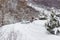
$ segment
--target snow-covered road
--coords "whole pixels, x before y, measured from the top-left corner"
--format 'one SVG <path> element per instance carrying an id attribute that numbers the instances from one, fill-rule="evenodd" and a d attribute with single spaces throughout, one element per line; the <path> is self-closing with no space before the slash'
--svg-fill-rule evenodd
<path id="1" fill-rule="evenodd" d="M 46 21 L 47 20 L 41 21 L 43 20 L 37 20 L 33 22 L 28 24 L 23 24 L 19 23 L 7 25 L 2 27 L 1 29 L 0 27 L 0 40 L 60 40 L 60 36 L 53 35 L 49 35 L 46 33 L 46 29 L 45 29 L 44 25 Z"/>

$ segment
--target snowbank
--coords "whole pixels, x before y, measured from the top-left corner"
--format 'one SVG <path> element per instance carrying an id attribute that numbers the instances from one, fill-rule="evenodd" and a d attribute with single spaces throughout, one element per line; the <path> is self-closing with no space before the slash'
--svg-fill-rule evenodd
<path id="1" fill-rule="evenodd" d="M 0 40 L 60 40 L 60 36 L 53 35 L 49 35 L 46 33 L 46 29 L 45 29 L 44 25 L 46 21 L 47 20 L 41 21 L 43 20 L 37 20 L 33 22 L 28 24 L 24 24 L 18 23 L 4 26 L 1 28 L 0 29 Z"/>

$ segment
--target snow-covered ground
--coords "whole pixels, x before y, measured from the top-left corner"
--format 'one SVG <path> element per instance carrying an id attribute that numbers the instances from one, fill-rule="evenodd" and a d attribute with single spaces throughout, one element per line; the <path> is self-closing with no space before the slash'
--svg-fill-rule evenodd
<path id="1" fill-rule="evenodd" d="M 15 24 L 6 25 L 0 28 L 0 40 L 60 40 L 60 36 L 53 35 L 47 34 L 47 32 L 44 26 L 47 21 L 45 20 L 37 20 L 33 22 L 28 24 L 21 24 L 20 22 Z"/>

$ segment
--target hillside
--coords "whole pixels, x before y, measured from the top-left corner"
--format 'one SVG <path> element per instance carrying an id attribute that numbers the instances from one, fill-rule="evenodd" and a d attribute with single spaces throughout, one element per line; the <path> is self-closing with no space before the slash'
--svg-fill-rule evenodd
<path id="1" fill-rule="evenodd" d="M 47 7 L 54 7 L 60 9 L 60 0 L 29 0 L 32 2 L 37 4 L 38 5 L 43 5 Z"/>
<path id="2" fill-rule="evenodd" d="M 23 20 L 21 19 L 28 20 L 30 21 L 32 17 L 35 17 L 33 18 L 38 17 L 39 12 L 33 8 L 27 5 L 27 2 L 23 0 L 16 0 L 18 1 L 14 0 L 0 0 L 1 1 L 0 4 L 1 8 L 0 6 L 0 26 L 1 26 L 14 23 L 21 22 Z"/>
<path id="3" fill-rule="evenodd" d="M 60 13 L 60 12 L 59 9 L 56 9 L 60 7 L 59 5 L 60 1 L 58 0 L 0 0 L 0 26 L 7 25 L 7 24 L 11 24 L 19 22 L 21 22 L 22 20 L 31 21 L 33 17 L 34 19 L 37 18 L 39 19 L 39 16 L 37 16 L 43 13 L 40 13 L 44 11 L 44 13 L 49 15 L 51 12 L 52 8 L 54 8 L 55 12 L 56 10 L 58 14 L 59 13 Z M 32 5 L 31 6 L 31 4 L 32 4 Z M 58 5 L 57 6 L 57 4 L 58 4 Z M 58 12 L 58 11 L 59 11 L 59 12 Z"/>

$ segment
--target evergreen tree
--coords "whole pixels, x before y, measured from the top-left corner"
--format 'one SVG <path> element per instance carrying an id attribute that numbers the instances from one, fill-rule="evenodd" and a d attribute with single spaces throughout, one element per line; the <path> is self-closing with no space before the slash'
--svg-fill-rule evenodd
<path id="1" fill-rule="evenodd" d="M 46 25 L 47 30 L 52 34 L 57 34 L 59 31 L 57 28 L 60 26 L 59 24 L 59 20 L 57 20 L 55 13 L 52 11 L 50 18 L 50 20 Z M 53 30 L 56 28 L 57 30 Z"/>

